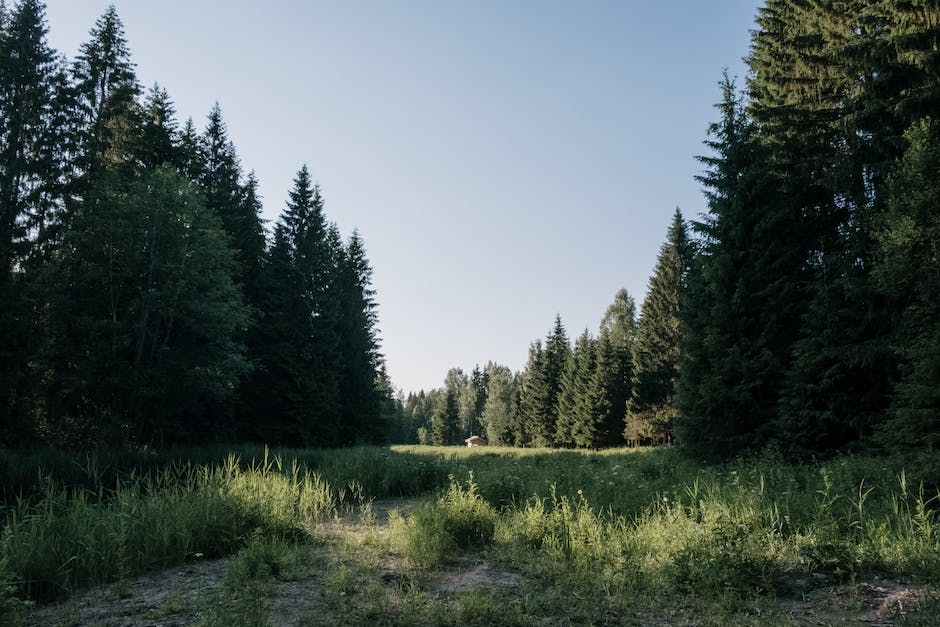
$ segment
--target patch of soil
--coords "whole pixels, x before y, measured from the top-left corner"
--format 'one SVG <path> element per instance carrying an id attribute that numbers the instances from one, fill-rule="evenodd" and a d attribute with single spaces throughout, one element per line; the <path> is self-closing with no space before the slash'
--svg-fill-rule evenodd
<path id="1" fill-rule="evenodd" d="M 270 624 L 279 627 L 293 627 L 303 624 L 303 611 L 315 606 L 322 600 L 323 592 L 319 585 L 313 580 L 304 580 L 302 581 L 278 582 L 275 589 L 268 612 L 268 617 Z"/>
<path id="2" fill-rule="evenodd" d="M 917 609 L 927 600 L 930 590 L 926 587 L 888 578 L 876 578 L 868 581 L 816 590 L 806 595 L 804 599 L 793 604 L 791 608 L 791 615 L 802 622 L 819 625 L 850 621 L 873 627 L 893 627 L 899 617 Z"/>
<path id="3" fill-rule="evenodd" d="M 519 574 L 498 567 L 490 563 L 477 561 L 461 563 L 442 572 L 440 576 L 438 587 L 441 591 L 452 593 L 466 592 L 475 588 L 498 589 L 513 588 L 519 586 L 522 580 Z"/>
<path id="4" fill-rule="evenodd" d="M 126 627 L 175 627 L 192 623 L 207 605 L 209 598 L 221 587 L 225 571 L 225 560 L 200 560 L 159 573 L 147 575 L 123 582 L 106 585 L 77 594 L 66 602 L 38 607 L 27 618 L 27 625 L 42 627 L 54 625 L 110 625 Z"/>
<path id="5" fill-rule="evenodd" d="M 920 605 L 925 596 L 925 590 L 888 579 L 879 579 L 872 583 L 864 582 L 856 586 L 857 592 L 863 603 L 862 621 L 875 625 L 892 625 L 891 619 L 901 616 Z"/>

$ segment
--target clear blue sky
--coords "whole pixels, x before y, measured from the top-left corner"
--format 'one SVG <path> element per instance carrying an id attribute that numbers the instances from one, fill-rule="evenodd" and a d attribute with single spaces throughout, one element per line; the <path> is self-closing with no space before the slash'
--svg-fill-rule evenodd
<path id="1" fill-rule="evenodd" d="M 211 105 L 218 100 L 245 170 L 257 171 L 268 221 L 277 219 L 296 171 L 305 162 L 324 189 L 327 214 L 347 234 L 358 227 L 374 267 L 383 347 L 392 381 L 406 391 L 440 386 L 448 369 L 495 361 L 521 370 L 530 341 L 547 333 L 557 311 L 574 337 L 586 327 L 594 331 L 616 291 L 624 286 L 639 304 L 676 205 L 690 218 L 704 211 L 704 199 L 695 180 L 707 127 L 713 120 L 722 68 L 742 77 L 758 0 L 462 1 L 291 1 L 116 0 L 140 79 L 145 86 L 159 81 L 174 99 L 181 122 L 191 115 L 201 129 Z M 109 3 L 105 0 L 47 0 L 51 44 L 71 59 Z"/>

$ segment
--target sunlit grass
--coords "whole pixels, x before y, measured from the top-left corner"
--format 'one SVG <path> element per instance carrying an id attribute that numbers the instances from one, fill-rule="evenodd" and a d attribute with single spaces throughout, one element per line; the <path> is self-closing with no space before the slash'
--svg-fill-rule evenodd
<path id="1" fill-rule="evenodd" d="M 588 452 L 543 450 L 397 447 L 329 451 L 244 449 L 216 461 L 197 463 L 168 460 L 143 469 L 102 467 L 93 457 L 83 459 L 80 472 L 63 481 L 48 470 L 26 498 L 7 503 L 0 543 L 0 618 L 21 612 L 25 599 L 52 600 L 79 588 L 175 565 L 190 559 L 238 554 L 229 566 L 228 601 L 206 615 L 207 624 L 221 624 L 231 618 L 228 607 L 243 607 L 237 614 L 248 623 L 263 622 L 265 587 L 251 584 L 281 577 L 295 546 L 316 536 L 318 521 L 358 512 L 373 525 L 371 501 L 427 494 L 432 498 L 408 513 L 391 517 L 389 544 L 369 548 L 400 553 L 409 567 L 427 572 L 473 554 L 588 600 L 603 590 L 604 612 L 617 617 L 640 598 L 708 597 L 733 614 L 753 599 L 775 599 L 874 574 L 901 577 L 932 585 L 940 583 L 939 501 L 931 461 L 844 457 L 813 465 L 792 465 L 770 455 L 716 466 L 699 466 L 670 449 Z M 407 596 L 388 601 L 374 589 L 368 615 L 408 603 Z M 550 599 L 508 600 L 520 612 L 540 612 L 553 604 Z M 330 589 L 362 578 L 349 568 L 327 574 Z M 493 593 L 475 591 L 464 599 L 470 608 Z M 608 620 L 584 606 L 583 620 Z M 337 608 L 353 602 L 336 592 Z M 433 612 L 423 600 L 421 612 Z"/>

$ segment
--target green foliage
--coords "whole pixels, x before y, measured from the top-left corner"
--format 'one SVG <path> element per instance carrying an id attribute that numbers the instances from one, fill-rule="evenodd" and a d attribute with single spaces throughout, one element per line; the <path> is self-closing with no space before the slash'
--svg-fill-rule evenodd
<path id="1" fill-rule="evenodd" d="M 41 495 L 7 507 L 0 543 L 0 564 L 6 563 L 6 582 L 16 582 L 16 595 L 5 597 L 6 610 L 19 613 L 25 598 L 57 598 L 77 588 L 205 556 L 233 554 L 220 596 L 203 614 L 211 624 L 265 617 L 274 582 L 326 572 L 330 588 L 350 596 L 364 593 L 365 580 L 344 562 L 331 567 L 311 564 L 307 541 L 316 530 L 316 520 L 367 499 L 431 493 L 435 500 L 391 517 L 390 547 L 422 570 L 444 565 L 479 550 L 488 562 L 527 578 L 539 591 L 537 606 L 545 608 L 555 596 L 544 592 L 554 585 L 578 606 L 563 612 L 620 612 L 653 594 L 659 604 L 702 598 L 733 613 L 750 604 L 879 575 L 911 578 L 936 586 L 940 552 L 935 459 L 839 457 L 823 465 L 788 465 L 772 454 L 709 467 L 689 461 L 673 449 L 619 449 L 596 453 L 526 449 L 395 447 L 329 451 L 299 450 L 242 462 L 233 456 L 220 464 L 176 465 L 110 486 L 93 479 L 91 489 L 60 488 L 47 478 Z M 540 614 L 527 600 L 518 609 Z M 579 599 L 589 599 L 593 609 L 583 608 Z"/>
<path id="2" fill-rule="evenodd" d="M 432 445 L 440 446 L 460 444 L 459 419 L 456 391 L 448 389 L 433 416 L 431 426 L 432 430 L 430 439 Z"/>
<path id="3" fill-rule="evenodd" d="M 379 350 L 377 307 L 375 300 L 375 292 L 371 287 L 372 270 L 366 257 L 364 243 L 355 230 L 339 256 L 339 271 L 341 312 L 338 321 L 340 375 L 339 382 L 340 416 L 339 443 L 346 445 L 357 443 L 375 443 L 381 440 L 384 425 L 380 424 L 379 407 L 380 397 L 377 385 L 378 370 L 382 362 Z"/>
<path id="4" fill-rule="evenodd" d="M 483 409 L 481 419 L 486 431 L 486 438 L 491 445 L 510 445 L 515 442 L 514 428 L 521 419 L 516 406 L 517 398 L 521 393 L 519 389 L 519 377 L 513 375 L 508 368 L 490 363 L 487 367 L 487 384 L 486 399 Z"/>
<path id="5" fill-rule="evenodd" d="M 558 414 L 554 442 L 564 446 L 590 447 L 594 444 L 596 433 L 595 417 L 598 416 L 594 384 L 595 373 L 597 369 L 597 341 L 585 330 L 576 341 L 572 357 L 568 362 L 562 376 L 561 387 L 558 397 Z"/>
<path id="6" fill-rule="evenodd" d="M 550 422 L 554 423 L 554 415 L 555 409 L 552 405 L 551 394 L 551 385 L 548 377 L 546 353 L 540 340 L 536 340 L 529 347 L 528 359 L 525 369 L 519 376 L 521 385 L 520 394 L 520 414 L 517 419 L 512 421 L 513 440 L 518 447 L 532 443 L 532 433 L 534 429 L 539 429 Z M 543 441 L 540 445 L 545 446 L 549 442 Z M 509 443 L 507 439 L 501 439 L 505 443 Z"/>
<path id="7" fill-rule="evenodd" d="M 406 518 L 397 520 L 392 526 L 406 558 L 413 564 L 425 568 L 435 566 L 456 554 L 473 546 L 484 545 L 493 540 L 497 517 L 495 509 L 480 496 L 471 471 L 465 489 L 450 476 L 450 487 L 435 503 L 420 507 Z"/>
<path id="8" fill-rule="evenodd" d="M 687 452 L 701 458 L 720 459 L 765 446 L 772 435 L 783 378 L 789 367 L 790 350 L 797 331 L 801 309 L 800 283 L 801 251 L 789 245 L 788 235 L 799 228 L 785 208 L 780 206 L 774 178 L 766 168 L 768 156 L 757 135 L 758 127 L 748 118 L 729 78 L 722 84 L 721 121 L 710 128 L 713 140 L 708 143 L 716 155 L 700 158 L 710 169 L 701 179 L 707 190 L 710 211 L 702 222 L 692 224 L 701 239 L 691 265 L 682 316 L 685 329 L 678 394 L 680 418 L 676 425 L 677 440 Z"/>
<path id="9" fill-rule="evenodd" d="M 380 366 L 371 273 L 360 237 L 354 233 L 347 246 L 322 216 L 322 198 L 309 199 L 318 211 L 285 216 L 292 229 L 305 221 L 310 228 L 285 232 L 298 255 L 267 249 L 258 183 L 253 173 L 245 177 L 218 105 L 211 110 L 204 133 L 198 132 L 190 119 L 180 131 L 169 94 L 157 85 L 143 98 L 120 18 L 112 5 L 95 23 L 68 73 L 61 58 L 47 44 L 43 4 L 37 0 L 22 0 L 10 13 L 4 9 L 0 37 L 0 325 L 0 431 L 5 441 L 138 443 L 248 439 L 309 444 L 315 436 L 330 445 L 381 440 L 380 401 L 390 419 L 396 408 L 391 389 L 377 390 Z M 266 409 L 266 395 L 289 373 L 271 433 L 253 418 Z M 301 346 L 305 359 L 296 364 L 288 350 L 293 334 L 317 339 Z M 307 316 L 296 328 L 293 287 Z M 300 382 L 308 388 L 292 394 L 291 382 Z M 285 262 L 298 266 L 291 276 L 284 275 Z"/>
<path id="10" fill-rule="evenodd" d="M 111 188 L 99 190 L 96 212 L 84 211 L 72 217 L 64 236 L 68 245 L 61 264 L 60 286 L 53 302 L 56 340 L 50 347 L 49 364 L 54 373 L 49 392 L 49 439 L 162 441 L 206 436 L 219 427 L 201 409 L 212 402 L 228 400 L 240 376 L 247 370 L 243 347 L 236 339 L 237 332 L 246 324 L 249 316 L 232 278 L 231 256 L 216 216 L 204 206 L 192 187 L 169 167 L 162 167 L 136 181 L 126 192 Z"/>
<path id="11" fill-rule="evenodd" d="M 33 437 L 28 398 L 36 384 L 30 364 L 38 341 L 38 316 L 33 304 L 36 292 L 33 286 L 37 265 L 48 255 L 57 230 L 57 216 L 61 211 L 64 178 L 67 167 L 63 161 L 65 144 L 72 139 L 67 102 L 69 98 L 67 74 L 46 40 L 45 7 L 38 0 L 24 0 L 4 16 L 0 32 L 0 328 L 4 329 L 0 337 L 0 439 L 12 443 Z"/>
<path id="12" fill-rule="evenodd" d="M 530 346 L 528 363 L 525 370 L 520 376 L 522 386 L 520 392 L 520 412 L 519 419 L 514 427 L 515 445 L 542 447 L 551 445 L 555 437 L 556 425 L 558 418 L 558 397 L 561 391 L 563 377 L 571 356 L 571 347 L 560 315 L 556 315 L 555 322 L 543 346 L 542 342 L 537 340 Z"/>
<path id="13" fill-rule="evenodd" d="M 672 441 L 674 433 L 674 425 L 678 412 L 675 399 L 678 376 L 682 334 L 680 298 L 685 288 L 685 276 L 690 260 L 690 248 L 685 221 L 677 208 L 665 242 L 661 247 L 640 316 L 632 356 L 633 367 L 631 396 L 628 401 L 625 434 L 628 440 L 635 443 L 659 443 Z"/>
<path id="14" fill-rule="evenodd" d="M 7 510 L 0 561 L 4 559 L 23 593 L 35 599 L 56 598 L 78 587 L 102 583 L 157 568 L 163 568 L 197 557 L 223 556 L 241 547 L 252 533 L 294 539 L 306 537 L 316 519 L 336 512 L 335 492 L 317 475 L 300 469 L 296 464 L 290 472 L 283 472 L 278 459 L 264 459 L 242 470 L 236 457 L 229 457 L 224 464 L 212 467 L 174 466 L 155 474 L 118 482 L 113 486 L 97 485 L 91 490 L 71 491 L 48 482 L 34 502 L 22 501 Z"/>
<path id="15" fill-rule="evenodd" d="M 349 445 L 357 440 L 374 441 L 379 440 L 377 377 L 381 362 L 375 335 L 375 308 L 370 283 L 371 272 L 361 239 L 355 234 L 344 247 L 336 227 L 325 220 L 324 203 L 319 187 L 313 184 L 306 165 L 297 173 L 287 209 L 275 227 L 274 242 L 266 259 L 262 312 L 254 342 L 258 367 L 247 385 L 243 412 L 246 438 L 290 445 Z M 264 424 L 250 422 L 261 413 L 269 417 Z"/>
<path id="16" fill-rule="evenodd" d="M 889 418 L 884 428 L 884 436 L 906 447 L 915 446 L 935 450 L 940 446 L 940 389 L 937 384 L 940 373 L 940 260 L 937 241 L 940 236 L 940 220 L 937 209 L 940 204 L 940 149 L 940 126 L 929 118 L 914 126 L 907 134 L 908 149 L 891 179 L 887 208 L 878 233 L 881 261 L 876 272 L 881 286 L 898 304 L 900 311 L 894 347 L 901 364 L 901 375 L 894 389 Z"/>
<path id="17" fill-rule="evenodd" d="M 597 346 L 596 366 L 591 384 L 593 409 L 591 413 L 593 421 L 590 431 L 592 435 L 587 439 L 591 448 L 622 445 L 627 402 L 631 395 L 633 366 L 632 357 L 637 337 L 636 303 L 624 288 L 615 295 L 614 302 L 609 306 L 601 322 Z"/>

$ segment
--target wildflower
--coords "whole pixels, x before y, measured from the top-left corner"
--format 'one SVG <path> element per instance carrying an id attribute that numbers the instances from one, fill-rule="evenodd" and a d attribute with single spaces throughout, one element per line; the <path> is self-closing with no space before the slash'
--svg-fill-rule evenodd
<path id="1" fill-rule="evenodd" d="M 583 495 L 582 489 L 578 489 L 577 492 L 578 495 L 581 496 Z"/>

